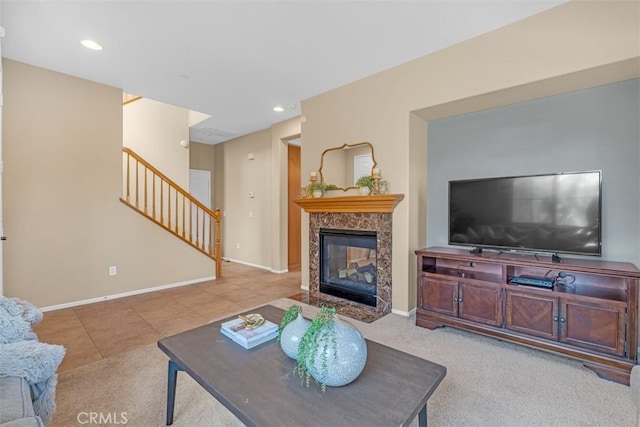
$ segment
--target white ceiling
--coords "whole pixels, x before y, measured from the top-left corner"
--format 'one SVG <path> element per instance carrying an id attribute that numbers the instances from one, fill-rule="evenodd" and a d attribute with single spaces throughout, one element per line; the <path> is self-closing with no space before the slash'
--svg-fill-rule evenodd
<path id="1" fill-rule="evenodd" d="M 120 88 L 127 92 L 208 114 L 213 116 L 191 129 L 193 141 L 216 143 L 268 127 L 273 123 L 299 115 L 302 100 L 430 53 L 561 4 L 565 0 L 379 1 L 245 1 L 126 1 L 106 0 L 102 1 L 2 0 L 0 4 L 0 23 L 7 31 L 2 43 L 2 56 L 15 60 Z M 80 45 L 81 39 L 93 39 L 104 46 L 103 52 L 90 51 Z M 281 104 L 286 111 L 276 114 L 271 108 Z"/>

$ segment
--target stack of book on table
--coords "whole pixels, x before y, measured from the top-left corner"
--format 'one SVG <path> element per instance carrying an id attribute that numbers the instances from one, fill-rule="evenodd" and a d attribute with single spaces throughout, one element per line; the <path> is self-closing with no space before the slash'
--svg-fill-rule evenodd
<path id="1" fill-rule="evenodd" d="M 267 320 L 261 325 L 253 329 L 248 329 L 243 327 L 244 321 L 240 317 L 221 324 L 221 333 L 244 347 L 248 349 L 278 337 L 278 326 L 272 322 Z"/>

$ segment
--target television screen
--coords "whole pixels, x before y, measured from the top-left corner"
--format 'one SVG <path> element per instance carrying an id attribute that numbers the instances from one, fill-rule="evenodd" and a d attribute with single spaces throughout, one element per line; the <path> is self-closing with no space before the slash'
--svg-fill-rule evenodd
<path id="1" fill-rule="evenodd" d="M 449 244 L 487 248 L 601 256 L 601 171 L 583 172 L 453 181 L 449 181 Z"/>

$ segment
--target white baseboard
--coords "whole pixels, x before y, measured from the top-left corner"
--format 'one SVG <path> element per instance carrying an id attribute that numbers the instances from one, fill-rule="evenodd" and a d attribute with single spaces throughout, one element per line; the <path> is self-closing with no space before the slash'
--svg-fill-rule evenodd
<path id="1" fill-rule="evenodd" d="M 406 311 L 399 310 L 392 308 L 392 313 L 400 315 L 406 317 L 410 317 L 415 315 L 417 309 L 415 308 L 408 312 Z"/>
<path id="2" fill-rule="evenodd" d="M 121 293 L 109 295 L 66 303 L 39 308 L 44 312 L 67 308 L 93 303 L 109 300 L 121 298 L 129 296 L 147 293 L 166 289 L 188 285 L 207 281 L 216 280 L 216 275 L 207 277 L 189 280 L 170 284 L 147 288 Z"/>
<path id="3" fill-rule="evenodd" d="M 275 270 L 269 267 L 256 264 L 243 261 L 224 257 L 223 260 L 236 263 L 253 267 L 270 271 L 271 272 L 276 274 L 280 274 L 287 273 L 289 269 L 281 270 Z"/>

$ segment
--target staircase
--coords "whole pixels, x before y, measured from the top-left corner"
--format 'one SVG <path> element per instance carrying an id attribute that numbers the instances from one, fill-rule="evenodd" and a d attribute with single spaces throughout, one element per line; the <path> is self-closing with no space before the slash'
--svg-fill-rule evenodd
<path id="1" fill-rule="evenodd" d="M 123 146 L 123 196 L 120 201 L 193 247 L 216 262 L 216 278 L 221 277 L 221 259 L 220 224 L 221 214 L 219 209 L 213 211 L 194 198 L 179 186 L 130 149 Z"/>
<path id="2" fill-rule="evenodd" d="M 141 98 L 143 97 L 123 92 L 123 106 L 129 104 L 138 100 L 143 99 Z"/>

